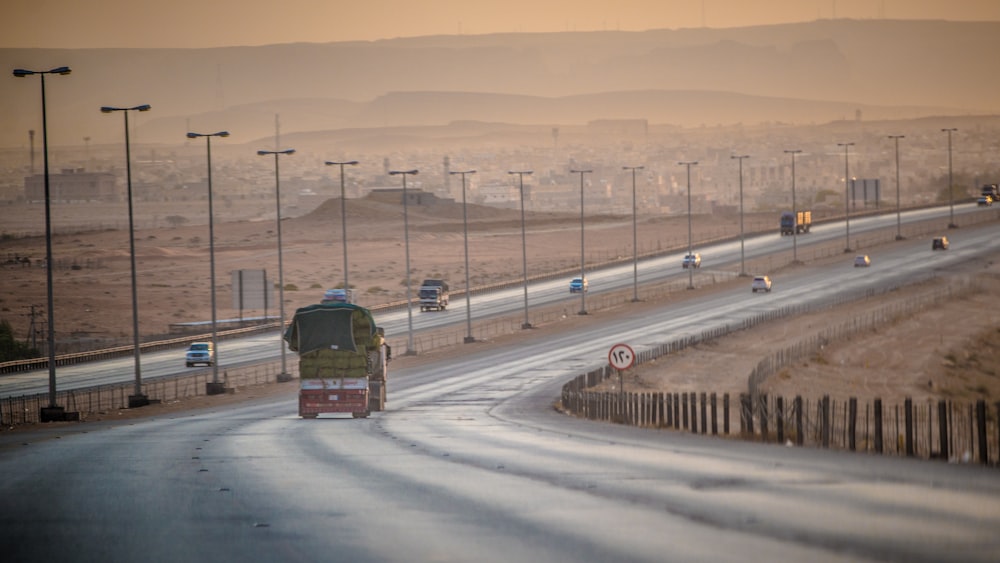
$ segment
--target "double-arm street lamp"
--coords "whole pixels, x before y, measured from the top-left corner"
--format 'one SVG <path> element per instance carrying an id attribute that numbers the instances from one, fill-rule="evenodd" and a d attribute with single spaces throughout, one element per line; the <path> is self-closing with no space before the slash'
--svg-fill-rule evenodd
<path id="1" fill-rule="evenodd" d="M 406 296 L 408 316 L 408 345 L 405 355 L 412 355 L 416 354 L 413 341 L 413 328 L 411 292 L 411 280 L 408 229 L 408 204 L 407 183 L 406 179 L 408 175 L 417 175 L 420 171 L 416 169 L 409 170 L 393 170 L 388 173 L 391 175 L 403 175 L 403 194 L 404 228 L 405 264 L 406 272 Z"/>
<path id="2" fill-rule="evenodd" d="M 744 208 L 743 185 L 743 160 L 750 157 L 747 155 L 733 155 L 730 159 L 738 159 L 739 163 L 739 189 L 740 211 L 740 233 L 741 255 L 741 266 L 739 276 L 742 277 L 748 276 L 745 269 L 745 255 L 744 232 Z"/>
<path id="3" fill-rule="evenodd" d="M 784 152 L 791 155 L 792 166 L 791 168 L 792 184 L 792 206 L 793 228 L 792 236 L 793 242 L 793 264 L 797 264 L 797 235 L 799 231 L 799 226 L 796 202 L 796 187 L 795 182 L 796 178 L 795 161 L 795 155 L 801 153 L 802 151 L 798 149 L 784 150 Z"/>
<path id="4" fill-rule="evenodd" d="M 897 218 L 897 231 L 896 240 L 903 240 L 904 237 L 901 234 L 901 216 L 900 193 L 899 153 L 899 140 L 906 137 L 903 135 L 891 135 L 887 138 L 894 140 L 895 148 L 896 180 L 896 196 Z"/>
<path id="5" fill-rule="evenodd" d="M 131 267 L 131 281 L 133 328 L 133 347 L 135 378 L 134 393 L 129 398 L 128 403 L 129 409 L 149 405 L 148 397 L 142 393 L 142 388 L 140 356 L 140 344 L 138 314 L 136 260 L 135 240 L 134 233 L 133 196 L 131 178 L 130 140 L 128 116 L 130 111 L 146 112 L 152 107 L 146 104 L 130 107 L 120 107 L 104 106 L 99 109 L 103 113 L 122 112 L 124 117 L 126 160 L 126 166 L 130 253 Z"/>
<path id="6" fill-rule="evenodd" d="M 592 170 L 570 170 L 571 173 L 580 175 L 580 193 L 581 245 L 581 308 L 578 314 L 583 315 L 587 315 L 586 304 L 586 295 L 588 287 L 585 275 L 584 227 L 584 174 L 592 173 Z"/>
<path id="7" fill-rule="evenodd" d="M 691 181 L 691 166 L 699 164 L 697 161 L 682 161 L 677 164 L 686 166 L 687 174 L 687 195 L 688 217 L 688 256 L 693 255 L 692 228 Z M 689 284 L 688 289 L 694 289 L 693 280 L 693 275 L 694 263 L 688 265 L 689 277 Z"/>
<path id="8" fill-rule="evenodd" d="M 187 138 L 194 139 L 202 137 L 206 139 L 207 159 L 207 179 L 209 235 L 210 265 L 211 324 L 212 346 L 212 359 L 213 375 L 212 382 L 206 383 L 206 394 L 211 395 L 224 393 L 223 383 L 219 382 L 218 366 L 220 357 L 217 340 L 217 316 L 214 235 L 214 220 L 211 151 L 211 137 L 228 137 L 229 133 L 225 131 L 205 134 L 192 132 L 187 133 Z"/>
<path id="9" fill-rule="evenodd" d="M 476 174 L 476 169 L 464 171 L 450 171 L 449 175 L 461 175 L 462 181 L 463 221 L 464 241 L 465 266 L 466 288 L 466 306 L 467 334 L 463 341 L 466 343 L 476 342 L 472 334 L 471 315 L 471 293 L 469 265 L 468 229 L 467 216 L 466 181 L 466 174 Z"/>
<path id="10" fill-rule="evenodd" d="M 276 206 L 277 238 L 279 282 L 279 336 L 278 340 L 281 348 L 281 371 L 277 376 L 277 381 L 288 381 L 292 377 L 287 373 L 286 354 L 286 347 L 284 339 L 285 323 L 284 299 L 283 292 L 284 288 L 283 273 L 282 237 L 281 218 L 280 186 L 279 165 L 279 156 L 294 154 L 295 149 L 285 149 L 272 151 L 258 150 L 256 155 L 265 156 L 273 155 L 275 164 Z"/>
<path id="11" fill-rule="evenodd" d="M 344 271 L 344 285 L 345 295 L 351 296 L 350 288 L 348 276 L 348 256 L 347 239 L 346 216 L 346 203 L 344 173 L 344 165 L 356 166 L 359 161 L 346 161 L 342 162 L 332 161 L 326 161 L 324 165 L 333 166 L 339 166 L 340 170 L 341 204 L 342 233 L 343 249 Z"/>
<path id="12" fill-rule="evenodd" d="M 48 406 L 40 408 L 40 421 L 44 422 L 64 420 L 68 417 L 64 409 L 56 404 L 56 364 L 53 280 L 52 234 L 51 223 L 50 183 L 47 138 L 47 116 L 45 82 L 45 74 L 69 75 L 72 70 L 68 67 L 64 66 L 45 71 L 36 71 L 24 69 L 13 69 L 13 77 L 23 77 L 33 75 L 39 75 L 41 84 L 42 124 L 43 136 L 44 178 L 44 196 L 46 247 L 47 309 L 47 336 L 49 389 L 48 398 Z"/>
<path id="13" fill-rule="evenodd" d="M 636 184 L 636 170 L 644 170 L 644 166 L 623 166 L 623 170 L 630 170 L 632 177 L 632 200 L 633 222 L 633 302 L 639 302 L 637 290 L 637 207 Z"/>
<path id="14" fill-rule="evenodd" d="M 957 225 L 954 221 L 954 193 L 952 169 L 952 133 L 957 131 L 957 128 L 944 128 L 940 130 L 947 133 L 948 143 L 948 179 L 948 190 L 950 210 L 950 218 L 948 228 L 957 228 Z"/>
<path id="15" fill-rule="evenodd" d="M 530 175 L 534 172 L 530 170 L 523 170 L 519 171 L 508 171 L 508 175 L 517 175 L 519 179 L 520 207 L 521 219 L 522 249 L 523 289 L 524 301 L 524 321 L 521 328 L 526 329 L 532 328 L 528 315 L 528 280 L 527 269 L 526 246 L 525 214 L 524 203 L 524 188 L 523 179 L 524 175 Z"/>
<path id="16" fill-rule="evenodd" d="M 846 236 L 846 244 L 844 252 L 847 253 L 851 252 L 850 239 L 850 197 L 849 193 L 850 187 L 849 164 L 849 148 L 855 144 L 854 142 L 837 143 L 837 145 L 843 147 L 845 152 L 845 170 L 844 174 L 845 192 L 845 214 Z"/>

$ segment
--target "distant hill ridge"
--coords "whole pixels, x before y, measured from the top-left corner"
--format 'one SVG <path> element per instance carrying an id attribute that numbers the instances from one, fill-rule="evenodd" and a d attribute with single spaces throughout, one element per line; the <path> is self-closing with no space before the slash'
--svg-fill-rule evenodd
<path id="1" fill-rule="evenodd" d="M 766 121 L 805 123 L 853 117 L 857 109 L 866 118 L 894 118 L 941 114 L 1000 113 L 1000 78 L 994 57 L 1000 50 L 1000 22 L 841 20 L 745 28 L 505 34 L 477 36 L 439 36 L 378 41 L 196 49 L 0 49 L 0 57 L 12 68 L 72 67 L 74 74 L 49 80 L 50 142 L 77 145 L 85 134 L 96 142 L 117 142 L 120 135 L 97 110 L 101 105 L 152 104 L 153 111 L 136 118 L 137 141 L 174 143 L 185 130 L 237 130 L 246 141 L 274 134 L 274 115 L 280 113 L 283 133 L 408 125 L 434 125 L 466 120 L 528 124 L 583 123 L 596 119 L 634 117 L 681 125 L 748 123 Z M 28 79 L 0 80 L 1 113 L 0 146 L 24 146 L 27 130 L 39 128 L 38 86 Z"/>

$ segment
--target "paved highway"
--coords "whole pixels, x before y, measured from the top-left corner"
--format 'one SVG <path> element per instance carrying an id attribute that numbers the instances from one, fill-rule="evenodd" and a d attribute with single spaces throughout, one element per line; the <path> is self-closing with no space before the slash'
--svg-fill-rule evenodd
<path id="1" fill-rule="evenodd" d="M 62 367 L 57 369 L 57 387 L 59 391 L 134 381 L 134 358 L 123 357 L 116 360 Z M 218 356 L 221 370 L 231 366 L 277 359 L 280 355 L 280 335 L 276 332 L 220 342 Z M 524 307 L 523 285 L 512 288 L 476 296 L 471 299 L 473 321 L 505 316 L 523 315 Z M 736 241 L 697 247 L 704 260 L 702 267 L 694 274 L 696 286 L 700 276 L 710 275 L 727 277 L 735 275 L 740 263 L 740 242 Z M 568 294 L 568 278 L 529 284 L 529 319 L 531 308 L 563 304 L 574 313 L 580 309 L 580 296 Z M 679 266 L 685 251 L 641 261 L 638 270 L 638 280 L 640 284 L 686 279 L 689 274 Z M 446 311 L 421 313 L 415 306 L 412 316 L 414 333 L 450 326 L 461 326 L 466 323 L 465 298 L 454 298 Z M 0 398 L 44 393 L 48 392 L 48 370 L 44 369 L 0 377 Z M 604 292 L 625 290 L 633 288 L 633 266 L 630 261 L 617 267 L 587 272 L 592 297 Z M 191 372 L 183 363 L 183 350 L 142 354 L 143 380 Z M 748 261 L 791 250 L 794 237 L 779 235 L 776 227 L 774 232 L 745 239 L 745 254 Z M 376 320 L 385 330 L 397 354 L 405 352 L 409 324 L 407 310 L 378 314 Z M 813 225 L 811 233 L 799 236 L 797 243 L 800 256 L 805 256 L 810 246 L 846 239 L 844 222 Z M 858 217 L 850 220 L 852 240 L 863 234 L 896 226 L 896 214 L 868 217 Z M 911 211 L 901 214 L 903 226 L 929 220 L 947 218 L 950 210 L 946 207 Z M 963 242 L 964 230 L 958 229 L 947 233 L 956 243 L 951 255 L 968 252 L 970 245 Z M 973 213 L 991 213 L 971 203 L 954 206 L 956 217 Z M 921 238 L 928 249 L 930 235 Z M 849 264 L 853 256 L 847 255 L 844 262 Z M 289 362 L 294 360 L 294 354 L 288 353 Z"/>
<path id="2" fill-rule="evenodd" d="M 774 293 L 752 295 L 748 286 L 698 296 L 612 323 L 595 323 L 575 333 L 545 334 L 516 346 L 473 347 L 459 358 L 391 373 L 388 410 L 363 420 L 332 416 L 306 421 L 295 416 L 294 395 L 156 419 L 47 428 L 38 432 L 0 434 L 0 554 L 10 561 L 70 560 L 77 561 L 669 561 L 996 561 L 1000 548 L 1000 474 L 993 468 L 768 445 L 587 422 L 556 413 L 551 406 L 567 378 L 604 363 L 609 345 L 624 340 L 637 350 L 777 307 L 928 275 L 1000 251 L 995 225 L 951 231 L 952 250 L 932 253 L 926 240 L 904 241 L 879 250 L 870 269 L 854 269 L 849 257 L 830 265 L 799 268 L 776 277 Z"/>

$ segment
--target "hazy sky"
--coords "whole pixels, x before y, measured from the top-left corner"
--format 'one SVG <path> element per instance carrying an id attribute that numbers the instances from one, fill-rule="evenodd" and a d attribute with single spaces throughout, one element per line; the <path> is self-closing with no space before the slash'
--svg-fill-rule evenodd
<path id="1" fill-rule="evenodd" d="M 527 32 L 670 29 L 698 27 L 727 27 L 808 21 L 824 18 L 985 20 L 1000 21 L 1000 0 L 281 0 L 0 0 L 0 21 L 4 21 L 0 47 L 79 48 L 120 47 L 179 47 L 186 48 L 304 42 L 371 40 L 411 36 Z"/>

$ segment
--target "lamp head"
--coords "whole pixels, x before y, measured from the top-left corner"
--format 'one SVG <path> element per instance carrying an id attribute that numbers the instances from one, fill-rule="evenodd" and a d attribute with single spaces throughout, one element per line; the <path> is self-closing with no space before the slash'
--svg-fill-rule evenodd
<path id="1" fill-rule="evenodd" d="M 191 132 L 187 132 L 186 137 L 192 139 L 196 138 L 200 136 L 199 134 Z"/>
<path id="2" fill-rule="evenodd" d="M 99 110 L 103 113 L 111 113 L 117 109 L 119 109 L 118 108 L 106 106 L 102 106 Z"/>
<path id="3" fill-rule="evenodd" d="M 53 69 L 47 72 L 54 74 L 67 75 L 71 74 L 71 68 L 64 66 Z"/>
<path id="4" fill-rule="evenodd" d="M 22 77 L 30 75 L 35 74 L 34 71 L 29 70 L 25 69 L 14 69 L 12 74 L 16 77 Z"/>
<path id="5" fill-rule="evenodd" d="M 131 109 L 143 112 L 148 111 L 152 108 L 149 104 L 142 104 L 144 105 L 140 105 L 133 108 Z"/>

